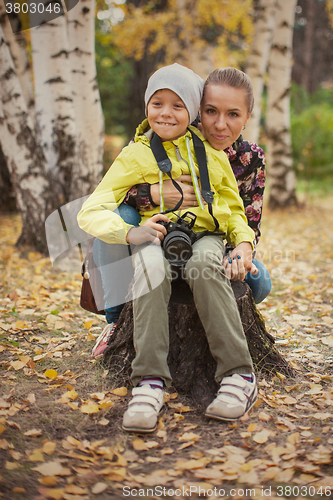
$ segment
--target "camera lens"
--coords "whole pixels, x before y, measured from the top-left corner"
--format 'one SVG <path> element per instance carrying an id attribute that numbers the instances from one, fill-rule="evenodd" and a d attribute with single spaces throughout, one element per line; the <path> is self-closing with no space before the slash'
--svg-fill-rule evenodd
<path id="1" fill-rule="evenodd" d="M 176 230 L 170 233 L 164 238 L 163 245 L 165 257 L 170 263 L 176 266 L 181 266 L 185 264 L 189 260 L 192 255 L 192 246 L 190 238 L 187 234 L 181 231 Z"/>

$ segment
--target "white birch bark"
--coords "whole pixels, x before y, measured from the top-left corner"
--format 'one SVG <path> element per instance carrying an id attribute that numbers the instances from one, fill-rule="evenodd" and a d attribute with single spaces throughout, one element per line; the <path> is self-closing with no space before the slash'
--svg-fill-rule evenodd
<path id="1" fill-rule="evenodd" d="M 275 19 L 277 0 L 260 0 L 257 9 L 257 15 L 255 25 L 255 30 L 250 55 L 247 62 L 246 72 L 252 81 L 254 93 L 254 108 L 251 117 L 247 123 L 245 132 L 241 135 L 247 140 L 256 143 L 259 141 L 262 97 L 264 85 L 264 78 L 266 74 L 272 40 L 275 24 Z"/>
<path id="2" fill-rule="evenodd" d="M 17 76 L 19 79 L 24 97 L 30 113 L 34 118 L 34 103 L 33 88 L 31 74 L 31 70 L 26 50 L 26 44 L 22 32 L 13 33 L 6 11 L 4 0 L 0 0 L 0 17 L 6 41 L 9 46 L 10 52 L 14 62 Z"/>
<path id="3" fill-rule="evenodd" d="M 292 42 L 296 0 L 279 0 L 276 16 L 276 23 L 269 60 L 269 69 L 266 127 L 268 139 L 267 149 L 269 188 L 269 204 L 271 208 L 289 206 L 297 203 L 295 191 L 296 179 L 293 169 L 292 158 L 290 128 L 290 92 L 292 61 Z"/>
<path id="4" fill-rule="evenodd" d="M 29 114 L 12 58 L 0 23 L 0 142 L 9 170 L 16 195 L 17 204 L 22 219 L 23 229 L 20 240 L 22 244 L 28 244 L 41 251 L 45 250 L 44 224 L 48 206 L 52 199 L 52 191 L 49 191 L 49 183 L 45 171 L 45 158 L 36 140 L 33 123 Z"/>
<path id="5" fill-rule="evenodd" d="M 95 0 L 82 0 L 76 6 L 68 11 L 69 54 L 72 88 L 72 96 L 74 105 L 79 149 L 79 161 L 80 169 L 78 180 L 80 185 L 79 190 L 83 195 L 88 193 L 92 186 L 96 185 L 102 176 L 103 164 L 104 129 L 104 120 L 97 81 L 95 58 L 95 40 L 94 36 L 95 10 Z"/>
<path id="6" fill-rule="evenodd" d="M 55 180 L 54 189 L 58 192 L 59 200 L 59 206 L 82 194 L 73 190 L 73 173 L 76 169 L 77 163 L 77 147 L 75 113 L 72 95 L 71 74 L 68 53 L 69 51 L 66 16 L 61 16 L 51 21 L 31 29 L 31 41 L 35 89 L 35 97 L 36 117 L 38 124 L 41 143 L 47 160 L 47 167 L 50 173 Z M 42 0 L 47 4 L 47 0 Z"/>

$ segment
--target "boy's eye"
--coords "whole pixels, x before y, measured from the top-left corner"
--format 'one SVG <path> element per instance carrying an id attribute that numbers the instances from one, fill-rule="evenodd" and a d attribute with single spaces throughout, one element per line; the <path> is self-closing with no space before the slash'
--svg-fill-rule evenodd
<path id="1" fill-rule="evenodd" d="M 181 104 L 175 104 L 175 107 L 181 109 L 185 107 Z"/>

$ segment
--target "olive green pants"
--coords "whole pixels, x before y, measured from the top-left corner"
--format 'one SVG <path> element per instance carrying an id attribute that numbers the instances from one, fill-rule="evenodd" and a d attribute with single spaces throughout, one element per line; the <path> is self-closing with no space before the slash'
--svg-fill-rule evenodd
<path id="1" fill-rule="evenodd" d="M 223 377 L 236 373 L 252 373 L 253 366 L 236 303 L 229 280 L 226 276 L 222 263 L 224 251 L 223 239 L 216 236 L 206 236 L 194 243 L 192 256 L 185 266 L 185 278 L 192 291 L 196 307 L 207 337 L 211 353 L 217 363 L 215 378 L 218 383 Z M 160 377 L 168 388 L 172 382 L 167 362 L 169 347 L 168 306 L 171 293 L 172 272 L 168 261 L 164 258 L 161 247 L 152 244 L 138 247 L 133 257 L 135 272 L 133 290 L 134 340 L 136 355 L 132 365 L 132 385 L 137 385 L 144 376 Z"/>

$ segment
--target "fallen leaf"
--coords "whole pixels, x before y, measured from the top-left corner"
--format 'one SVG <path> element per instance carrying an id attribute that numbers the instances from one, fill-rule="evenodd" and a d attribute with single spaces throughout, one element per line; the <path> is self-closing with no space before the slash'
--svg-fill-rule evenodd
<path id="1" fill-rule="evenodd" d="M 149 449 L 145 443 L 144 442 L 144 441 L 139 438 L 136 438 L 132 443 L 132 447 L 133 445 L 134 450 L 139 451 L 146 451 Z"/>
<path id="2" fill-rule="evenodd" d="M 99 411 L 99 405 L 93 402 L 88 402 L 90 403 L 84 404 L 80 407 L 80 411 L 83 413 L 87 414 L 98 413 Z"/>
<path id="3" fill-rule="evenodd" d="M 32 469 L 40 473 L 45 476 L 56 476 L 61 474 L 63 470 L 63 468 L 61 464 L 57 462 L 49 462 L 41 465 L 37 467 Z"/>
<path id="4" fill-rule="evenodd" d="M 107 489 L 108 485 L 106 483 L 98 482 L 93 486 L 91 490 L 93 494 L 97 494 L 101 493 Z"/>
<path id="5" fill-rule="evenodd" d="M 192 432 L 189 432 L 185 433 L 177 439 L 180 441 L 191 441 L 196 442 L 200 440 L 201 436 Z"/>
<path id="6" fill-rule="evenodd" d="M 126 396 L 127 394 L 127 388 L 125 387 L 119 387 L 121 388 L 117 388 L 111 391 L 109 391 L 113 394 L 120 396 Z"/>
<path id="7" fill-rule="evenodd" d="M 49 369 L 45 371 L 44 374 L 46 377 L 52 380 L 56 379 L 58 375 L 56 370 L 52 369 Z"/>
<path id="8" fill-rule="evenodd" d="M 50 455 L 55 451 L 56 447 L 56 443 L 49 441 L 48 441 L 44 443 L 43 446 L 42 450 L 44 454 Z"/>
<path id="9" fill-rule="evenodd" d="M 25 436 L 32 437 L 37 437 L 41 435 L 42 435 L 42 431 L 37 429 L 32 429 L 30 430 L 29 430 L 25 432 L 24 433 Z"/>
<path id="10" fill-rule="evenodd" d="M 259 444 L 262 444 L 266 442 L 271 434 L 271 431 L 265 429 L 261 431 L 256 433 L 252 438 L 253 440 Z"/>

